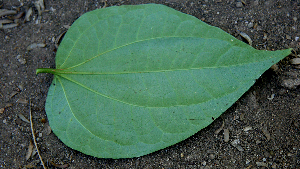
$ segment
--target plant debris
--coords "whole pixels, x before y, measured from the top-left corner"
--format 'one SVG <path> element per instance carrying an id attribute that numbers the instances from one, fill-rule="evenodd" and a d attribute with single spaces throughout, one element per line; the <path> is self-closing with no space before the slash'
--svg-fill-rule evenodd
<path id="1" fill-rule="evenodd" d="M 28 100 L 21 98 L 17 100 L 16 103 L 27 104 L 28 104 Z"/>
<path id="2" fill-rule="evenodd" d="M 267 131 L 267 127 L 264 127 L 262 130 L 262 131 L 266 137 L 269 142 L 270 139 L 270 134 L 268 130 Z"/>
<path id="3" fill-rule="evenodd" d="M 65 168 L 69 167 L 69 164 L 57 164 L 52 161 L 50 161 L 51 165 L 55 166 L 53 167 L 61 168 Z"/>
<path id="4" fill-rule="evenodd" d="M 218 135 L 223 129 L 224 125 L 224 121 L 223 120 L 222 126 L 214 132 L 216 133 L 214 134 Z"/>
<path id="5" fill-rule="evenodd" d="M 291 59 L 290 63 L 294 65 L 296 65 L 300 64 L 300 58 L 294 58 L 292 59 Z"/>
<path id="6" fill-rule="evenodd" d="M 27 123 L 31 123 L 30 122 L 23 114 L 19 113 L 18 115 L 21 120 Z"/>
<path id="7" fill-rule="evenodd" d="M 13 28 L 18 26 L 18 24 L 16 23 L 12 23 L 10 24 L 0 25 L 0 29 L 8 29 Z"/>
<path id="8" fill-rule="evenodd" d="M 252 41 L 250 37 L 245 33 L 241 31 L 237 30 L 237 31 L 241 37 L 242 36 L 245 40 L 247 40 L 248 43 L 251 47 L 252 45 Z"/>
<path id="9" fill-rule="evenodd" d="M 252 130 L 253 130 L 251 126 L 246 126 L 248 127 L 244 127 L 243 130 L 246 132 Z"/>
<path id="10" fill-rule="evenodd" d="M 27 50 L 28 51 L 29 51 L 36 48 L 42 48 L 46 46 L 46 44 L 42 43 L 34 43 L 30 45 L 26 48 Z"/>
<path id="11" fill-rule="evenodd" d="M 30 140 L 28 148 L 28 150 L 25 157 L 26 161 L 29 160 L 30 156 L 31 157 L 33 150 L 34 145 L 33 144 L 31 140 Z"/>
<path id="12" fill-rule="evenodd" d="M 31 101 L 29 105 L 30 113 L 29 111 L 30 117 L 31 130 L 32 134 L 34 143 L 36 149 L 41 162 L 44 169 L 47 169 L 47 167 L 46 167 L 44 162 L 41 156 L 37 145 L 36 138 L 33 126 L 32 118 L 31 107 Z"/>
<path id="13" fill-rule="evenodd" d="M 13 10 L 1 9 L 0 10 L 0 17 L 3 17 L 4 16 L 17 14 L 17 11 Z"/>
<path id="14" fill-rule="evenodd" d="M 26 12 L 25 19 L 24 20 L 25 22 L 29 22 L 30 20 L 30 16 L 32 15 L 32 11 L 33 13 L 31 6 Z"/>
<path id="15" fill-rule="evenodd" d="M 229 141 L 229 130 L 228 129 L 224 129 L 224 141 L 227 142 Z"/>

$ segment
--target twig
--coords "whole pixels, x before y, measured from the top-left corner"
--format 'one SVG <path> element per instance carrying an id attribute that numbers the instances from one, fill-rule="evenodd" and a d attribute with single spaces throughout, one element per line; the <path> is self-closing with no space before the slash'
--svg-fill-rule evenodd
<path id="1" fill-rule="evenodd" d="M 44 162 L 43 161 L 42 156 L 41 158 L 40 152 L 38 148 L 37 141 L 36 143 L 36 138 L 33 126 L 32 118 L 31 107 L 31 100 L 29 104 L 30 112 L 30 121 L 32 134 L 35 147 L 36 147 L 38 154 L 39 157 L 44 169 L 47 169 L 47 167 L 46 167 Z"/>

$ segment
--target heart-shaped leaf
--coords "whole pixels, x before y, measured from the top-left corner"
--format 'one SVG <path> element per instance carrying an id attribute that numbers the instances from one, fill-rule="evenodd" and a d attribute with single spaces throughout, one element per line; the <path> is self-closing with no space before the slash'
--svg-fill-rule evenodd
<path id="1" fill-rule="evenodd" d="M 175 144 L 187 138 L 212 123 L 213 119 L 218 117 L 248 90 L 254 83 L 257 78 L 272 65 L 282 59 L 290 53 L 290 49 L 279 51 L 259 51 L 240 41 L 218 28 L 210 26 L 192 16 L 184 14 L 166 6 L 153 4 L 145 5 L 111 7 L 88 12 L 75 21 L 65 36 L 57 52 L 56 61 L 56 69 L 37 69 L 37 73 L 53 73 L 55 76 L 49 91 L 46 103 L 46 111 L 53 132 L 67 145 L 86 154 L 102 158 L 125 158 L 141 156 Z"/>

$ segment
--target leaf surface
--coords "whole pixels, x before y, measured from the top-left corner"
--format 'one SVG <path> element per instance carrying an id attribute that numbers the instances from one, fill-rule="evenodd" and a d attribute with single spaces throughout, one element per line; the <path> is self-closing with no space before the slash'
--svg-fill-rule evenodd
<path id="1" fill-rule="evenodd" d="M 68 31 L 59 47 L 56 57 L 56 69 L 38 69 L 37 73 L 51 73 L 55 75 L 47 97 L 46 106 L 47 115 L 53 132 L 67 145 L 86 154 L 102 158 L 126 158 L 142 156 L 182 141 L 212 123 L 213 119 L 218 117 L 243 95 L 268 68 L 282 59 L 290 53 L 290 49 L 278 51 L 259 51 L 240 41 L 218 28 L 210 26 L 192 16 L 177 11 L 164 5 L 149 4 L 145 5 L 110 7 L 89 12 L 77 19 Z"/>

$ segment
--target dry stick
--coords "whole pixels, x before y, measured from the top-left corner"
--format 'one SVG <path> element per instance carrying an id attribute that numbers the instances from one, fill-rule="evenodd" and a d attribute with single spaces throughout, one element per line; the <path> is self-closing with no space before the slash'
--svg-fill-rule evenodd
<path id="1" fill-rule="evenodd" d="M 32 118 L 31 107 L 31 101 L 29 102 L 30 112 L 30 121 L 32 134 L 34 143 L 38 153 L 38 155 L 42 164 L 44 169 L 47 169 L 47 167 L 46 167 L 44 162 L 43 161 L 42 156 L 41 158 L 40 152 L 38 148 L 38 146 L 36 140 L 35 134 L 33 126 Z"/>

